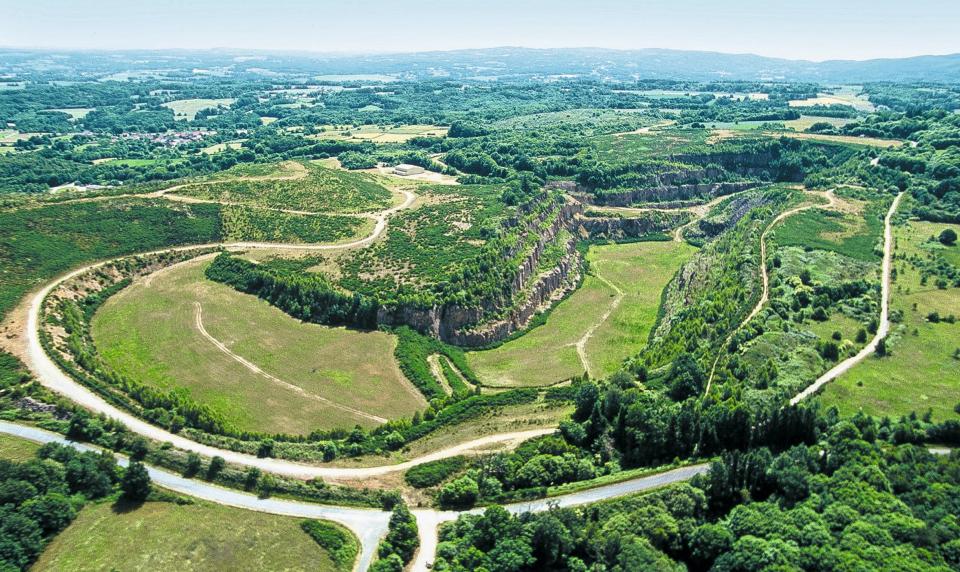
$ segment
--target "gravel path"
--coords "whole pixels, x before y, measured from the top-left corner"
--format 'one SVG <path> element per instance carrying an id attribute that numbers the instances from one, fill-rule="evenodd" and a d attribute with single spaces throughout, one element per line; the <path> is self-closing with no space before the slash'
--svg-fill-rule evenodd
<path id="1" fill-rule="evenodd" d="M 890 329 L 889 312 L 889 306 L 892 260 L 892 253 L 894 246 L 892 227 L 892 219 L 905 193 L 901 192 L 893 201 L 885 217 L 884 226 L 884 241 L 881 286 L 881 309 L 878 329 L 872 340 L 857 354 L 839 363 L 790 400 L 792 406 L 818 391 L 826 384 L 843 374 L 875 352 L 880 340 L 886 337 Z"/>

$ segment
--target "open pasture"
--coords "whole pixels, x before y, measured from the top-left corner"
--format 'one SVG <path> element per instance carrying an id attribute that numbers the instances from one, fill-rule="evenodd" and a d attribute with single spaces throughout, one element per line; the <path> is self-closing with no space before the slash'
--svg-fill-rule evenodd
<path id="1" fill-rule="evenodd" d="M 390 191 L 376 181 L 371 175 L 328 169 L 314 163 L 305 163 L 306 176 L 269 180 L 231 180 L 189 185 L 177 190 L 176 195 L 193 198 L 254 206 L 333 214 L 366 212 L 384 209 L 392 203 L 393 197 Z"/>
<path id="2" fill-rule="evenodd" d="M 576 350 L 580 342 L 594 377 L 608 376 L 615 371 L 625 358 L 635 354 L 645 345 L 659 308 L 661 292 L 678 268 L 691 256 L 695 249 L 687 244 L 670 241 L 594 246 L 587 254 L 591 269 L 580 288 L 553 309 L 544 324 L 494 349 L 469 353 L 468 358 L 471 366 L 485 383 L 494 386 L 539 386 L 550 385 L 584 373 L 585 367 Z"/>
<path id="3" fill-rule="evenodd" d="M 835 252 L 860 261 L 872 262 L 880 259 L 880 247 L 882 242 L 883 216 L 885 205 L 871 204 L 851 199 L 844 199 L 848 209 L 839 211 L 816 209 L 811 209 L 797 214 L 789 218 L 774 230 L 773 239 L 778 246 L 798 246 L 809 249 L 813 248 Z"/>
<path id="4" fill-rule="evenodd" d="M 80 107 L 76 108 L 57 108 L 45 110 L 43 111 L 50 112 L 64 113 L 69 115 L 71 120 L 76 120 L 81 119 L 91 112 L 95 110 L 95 108 L 87 108 Z"/>
<path id="5" fill-rule="evenodd" d="M 69 527 L 56 536 L 31 569 L 39 572 L 64 570 L 85 571 L 116 570 L 173 570 L 188 571 L 255 570 L 315 571 L 332 572 L 338 569 L 330 555 L 302 530 L 297 519 L 204 503 L 183 505 L 167 502 L 148 502 L 138 507 L 117 511 L 109 501 L 86 506 Z"/>
<path id="6" fill-rule="evenodd" d="M 203 272 L 209 260 L 197 260 L 165 269 L 131 285 L 107 301 L 94 317 L 92 332 L 99 351 L 108 364 L 121 373 L 149 385 L 166 389 L 183 388 L 194 400 L 210 406 L 232 424 L 243 430 L 297 434 L 338 427 L 373 426 L 388 418 L 408 416 L 425 404 L 423 399 L 401 374 L 393 358 L 395 339 L 384 332 L 364 332 L 300 322 L 261 300 L 205 278 Z"/>
<path id="7" fill-rule="evenodd" d="M 856 86 L 844 86 L 831 90 L 831 93 L 820 93 L 814 98 L 799 100 L 792 100 L 788 102 L 791 107 L 808 107 L 818 105 L 826 106 L 835 105 L 844 105 L 849 106 L 861 111 L 872 111 L 876 108 L 869 100 L 867 96 L 860 94 L 860 88 Z"/>
<path id="8" fill-rule="evenodd" d="M 370 141 L 376 143 L 403 143 L 417 137 L 442 137 L 446 135 L 448 127 L 433 125 L 409 125 L 389 126 L 367 125 L 328 125 L 321 127 L 322 131 L 311 136 L 311 138 L 326 140 L 337 140 Z"/>

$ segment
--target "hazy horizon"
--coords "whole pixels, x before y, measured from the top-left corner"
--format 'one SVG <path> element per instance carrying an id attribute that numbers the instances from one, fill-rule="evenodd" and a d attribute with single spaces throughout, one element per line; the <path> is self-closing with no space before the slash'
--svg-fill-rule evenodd
<path id="1" fill-rule="evenodd" d="M 266 6 L 251 0 L 238 0 L 226 6 L 209 0 L 146 0 L 134 3 L 117 0 L 103 0 L 94 5 L 63 0 L 37 0 L 7 8 L 4 35 L 0 47 L 11 49 L 85 50 L 222 50 L 346 54 L 372 54 L 483 49 L 507 47 L 538 48 L 662 49 L 704 51 L 813 61 L 894 58 L 959 53 L 954 26 L 960 19 L 960 3 L 944 0 L 918 0 L 907 7 L 899 2 L 809 0 L 802 6 L 747 0 L 730 3 L 689 0 L 626 2 L 622 0 L 596 0 L 587 7 L 569 0 L 515 2 L 490 0 L 482 4 L 439 0 L 369 1 L 332 6 L 305 0 L 277 0 Z"/>

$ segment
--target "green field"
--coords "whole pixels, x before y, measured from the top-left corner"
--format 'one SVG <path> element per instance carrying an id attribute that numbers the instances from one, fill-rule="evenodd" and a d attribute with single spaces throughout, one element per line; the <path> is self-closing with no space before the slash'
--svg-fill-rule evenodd
<path id="1" fill-rule="evenodd" d="M 618 294 L 611 284 L 623 291 L 622 301 L 596 328 L 586 342 L 585 351 L 594 377 L 607 376 L 615 371 L 624 359 L 636 353 L 646 342 L 657 315 L 662 290 L 679 267 L 691 256 L 695 249 L 685 243 L 669 242 L 641 242 L 637 243 L 592 247 L 587 255 L 592 270 L 580 288 L 551 312 L 545 324 L 520 337 L 491 350 L 469 353 L 468 357 L 471 365 L 485 383 L 494 386 L 539 386 L 552 384 L 582 374 L 584 367 L 577 353 L 576 345 L 612 306 Z"/>
<path id="2" fill-rule="evenodd" d="M 222 231 L 225 241 L 256 241 L 298 243 L 324 243 L 350 241 L 367 235 L 372 231 L 374 223 L 371 219 L 344 216 L 308 215 L 282 212 L 231 205 L 226 205 L 221 208 Z"/>
<path id="3" fill-rule="evenodd" d="M 403 143 L 417 137 L 442 137 L 446 135 L 448 127 L 433 125 L 403 125 L 389 126 L 367 125 L 327 125 L 321 127 L 322 131 L 309 137 L 317 139 L 336 140 L 371 141 L 375 143 Z"/>
<path id="4" fill-rule="evenodd" d="M 193 399 L 216 410 L 230 423 L 243 430 L 300 434 L 315 430 L 378 424 L 376 420 L 342 408 L 348 407 L 382 418 L 408 416 L 425 405 L 422 397 L 401 375 L 393 357 L 395 339 L 386 333 L 358 331 L 299 322 L 261 300 L 204 278 L 205 261 L 191 262 L 168 269 L 128 287 L 110 299 L 94 317 L 91 333 L 105 361 L 124 375 L 163 389 L 184 388 Z M 225 345 L 235 356 L 226 353 L 200 332 L 197 322 L 197 302 L 200 306 L 200 322 L 211 337 Z M 255 372 L 235 358 L 240 355 L 271 377 Z M 341 407 L 319 400 L 317 396 L 331 401 Z"/>
<path id="5" fill-rule="evenodd" d="M 72 120 L 80 119 L 84 117 L 91 112 L 95 110 L 95 108 L 57 108 L 53 109 L 49 109 L 44 111 L 51 112 L 55 112 L 68 114 Z"/>
<path id="6" fill-rule="evenodd" d="M 116 512 L 110 502 L 87 505 L 67 529 L 55 537 L 31 569 L 35 571 L 158 571 L 162 570 L 199 571 L 249 570 L 332 571 L 337 569 L 329 554 L 302 530 L 297 519 L 203 503 L 184 506 L 163 502 L 149 502 L 131 510 Z"/>
<path id="7" fill-rule="evenodd" d="M 914 411 L 921 413 L 932 408 L 935 419 L 958 418 L 953 409 L 960 400 L 960 360 L 952 356 L 960 346 L 960 323 L 951 324 L 944 322 L 932 323 L 926 318 L 934 310 L 944 317 L 951 315 L 960 316 L 960 289 L 953 287 L 938 289 L 931 277 L 926 285 L 921 285 L 919 271 L 911 264 L 898 259 L 895 264 L 898 273 L 891 296 L 891 311 L 903 313 L 903 322 L 893 324 L 888 340 L 891 355 L 884 358 L 871 357 L 825 388 L 823 398 L 826 404 L 838 406 L 842 413 L 852 413 L 860 409 L 870 414 L 898 416 Z M 949 226 L 960 232 L 960 226 L 915 221 L 896 229 L 897 255 L 919 255 L 925 258 L 932 252 L 941 253 L 945 258 L 957 260 L 960 246 L 945 248 L 936 243 L 928 243 L 927 239 Z"/>
<path id="8" fill-rule="evenodd" d="M 204 109 L 215 108 L 222 105 L 228 107 L 233 104 L 236 100 L 231 98 L 211 99 L 200 99 L 187 99 L 171 101 L 163 104 L 163 106 L 173 110 L 176 118 L 184 120 L 193 120 L 198 112 Z"/>
<path id="9" fill-rule="evenodd" d="M 282 209 L 329 213 L 353 213 L 380 210 L 390 205 L 393 199 L 390 191 L 377 182 L 372 175 L 327 169 L 315 163 L 306 163 L 307 175 L 298 179 L 291 177 L 273 180 L 241 180 L 214 182 L 192 185 L 177 190 L 176 194 L 195 198 Z"/>
<path id="10" fill-rule="evenodd" d="M 773 235 L 774 240 L 778 246 L 798 246 L 832 251 L 857 260 L 871 262 L 879 260 L 883 226 L 883 210 L 877 205 L 868 205 L 859 201 L 848 201 L 854 207 L 848 211 L 838 211 L 819 209 L 811 209 L 797 214 L 789 218 L 776 228 Z"/>
<path id="11" fill-rule="evenodd" d="M 22 462 L 35 458 L 35 453 L 39 449 L 40 445 L 35 442 L 4 434 L 0 434 L 0 459 Z"/>

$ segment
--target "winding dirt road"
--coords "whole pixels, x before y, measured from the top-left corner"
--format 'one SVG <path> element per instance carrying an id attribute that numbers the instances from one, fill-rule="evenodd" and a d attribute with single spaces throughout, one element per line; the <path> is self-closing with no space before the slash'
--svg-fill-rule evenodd
<path id="1" fill-rule="evenodd" d="M 881 308 L 878 328 L 876 334 L 868 344 L 855 355 L 844 360 L 822 375 L 810 385 L 790 400 L 790 404 L 794 405 L 809 396 L 816 393 L 825 385 L 845 373 L 875 352 L 880 341 L 887 336 L 890 328 L 889 313 L 889 307 L 892 267 L 892 253 L 894 246 L 892 227 L 892 219 L 905 193 L 901 192 L 893 201 L 885 217 L 884 224 L 884 241 L 881 286 Z"/>
<path id="2" fill-rule="evenodd" d="M 624 297 L 624 292 L 617 286 L 602 276 L 598 272 L 593 276 L 612 289 L 615 293 L 615 298 L 597 321 L 590 326 L 579 340 L 574 344 L 579 358 L 583 367 L 588 377 L 592 378 L 593 374 L 586 353 L 586 345 L 596 331 L 609 317 L 620 304 Z"/>
<path id="3" fill-rule="evenodd" d="M 761 250 L 759 267 L 761 276 L 762 289 L 760 298 L 747 316 L 725 339 L 722 347 L 726 347 L 737 333 L 759 314 L 769 300 L 769 273 L 767 267 L 767 236 L 771 230 L 788 218 L 806 210 L 818 208 L 833 208 L 839 203 L 832 189 L 823 193 L 811 193 L 827 198 L 828 204 L 809 204 L 799 206 L 781 213 L 770 222 L 761 234 L 760 241 Z M 722 348 L 712 365 L 704 395 L 709 394 L 718 364 L 724 353 Z"/>

